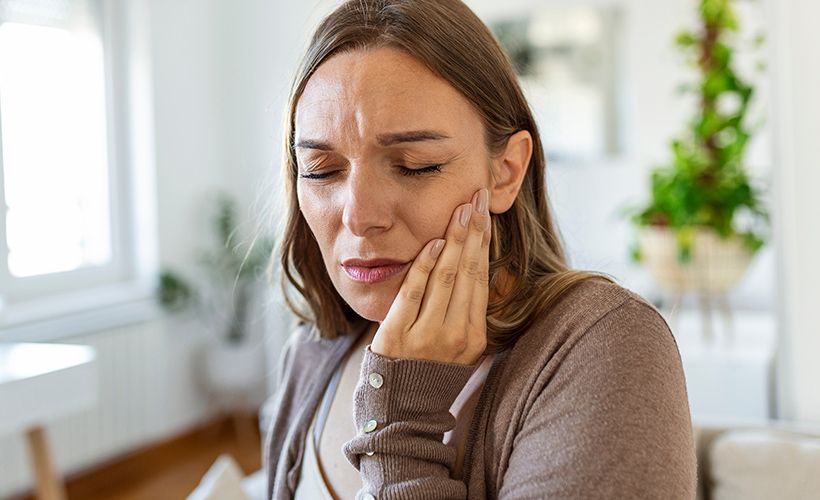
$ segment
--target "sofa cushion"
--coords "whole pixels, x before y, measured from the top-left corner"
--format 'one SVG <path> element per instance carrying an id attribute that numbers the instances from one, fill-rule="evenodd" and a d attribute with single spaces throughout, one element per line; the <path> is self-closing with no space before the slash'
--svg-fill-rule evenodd
<path id="1" fill-rule="evenodd" d="M 261 469 L 250 475 L 245 477 L 242 481 L 242 488 L 247 496 L 248 500 L 266 500 L 267 488 L 267 476 L 264 470 Z"/>
<path id="2" fill-rule="evenodd" d="M 242 486 L 243 473 L 234 459 L 230 455 L 224 454 L 219 456 L 211 467 L 202 478 L 199 485 L 187 498 L 187 500 L 248 500 L 248 497 Z"/>
<path id="3" fill-rule="evenodd" d="M 817 499 L 820 491 L 820 438 L 770 430 L 734 430 L 725 433 L 716 438 L 709 451 L 710 474 L 712 481 L 711 498 L 716 500 L 743 499 L 750 500 L 779 498 L 788 499 Z"/>

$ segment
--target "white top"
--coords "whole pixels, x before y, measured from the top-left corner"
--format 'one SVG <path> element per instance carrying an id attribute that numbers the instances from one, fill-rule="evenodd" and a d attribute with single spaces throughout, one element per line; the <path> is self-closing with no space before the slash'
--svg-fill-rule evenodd
<path id="1" fill-rule="evenodd" d="M 308 429 L 305 440 L 304 451 L 300 472 L 300 477 L 294 495 L 294 500 L 334 500 L 334 497 L 329 490 L 319 463 L 314 440 L 314 427 L 316 423 L 316 416 L 319 412 L 314 412 L 314 416 Z"/>
<path id="2" fill-rule="evenodd" d="M 322 401 L 313 416 L 305 437 L 304 450 L 297 487 L 294 493 L 294 500 L 335 500 L 335 496 L 331 492 L 325 478 L 319 462 L 316 446 L 324 426 L 330 404 L 337 388 L 342 371 L 340 366 L 334 374 L 326 390 Z M 451 412 L 456 418 L 456 428 L 444 434 L 443 440 L 445 444 L 451 444 L 456 433 L 462 435 L 457 449 L 457 457 L 455 465 L 455 477 L 461 479 L 461 468 L 463 467 L 465 438 L 470 421 L 461 414 L 472 415 L 495 356 L 483 356 L 480 364 L 474 372 L 456 399 L 451 407 Z M 316 429 L 317 424 L 320 428 Z M 457 418 L 462 415 L 461 419 Z"/>

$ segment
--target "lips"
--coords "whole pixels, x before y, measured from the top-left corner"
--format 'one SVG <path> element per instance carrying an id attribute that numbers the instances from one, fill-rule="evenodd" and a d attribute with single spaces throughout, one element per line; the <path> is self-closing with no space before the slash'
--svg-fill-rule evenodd
<path id="1" fill-rule="evenodd" d="M 404 262 L 388 259 L 374 259 L 370 260 L 354 259 L 348 259 L 342 262 L 342 266 L 346 273 L 353 281 L 371 284 L 381 282 L 399 274 L 409 266 L 411 262 Z"/>

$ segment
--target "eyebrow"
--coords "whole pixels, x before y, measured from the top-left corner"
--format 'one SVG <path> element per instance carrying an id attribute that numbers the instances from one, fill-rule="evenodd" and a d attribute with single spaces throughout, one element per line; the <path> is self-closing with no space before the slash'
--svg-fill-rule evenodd
<path id="1" fill-rule="evenodd" d="M 377 141 L 380 146 L 385 147 L 395 146 L 399 144 L 432 141 L 446 140 L 452 138 L 441 132 L 430 130 L 419 130 L 413 131 L 384 134 L 377 135 Z M 333 147 L 328 143 L 316 140 L 307 139 L 298 141 L 294 147 L 298 149 L 310 149 L 324 151 L 332 151 Z"/>

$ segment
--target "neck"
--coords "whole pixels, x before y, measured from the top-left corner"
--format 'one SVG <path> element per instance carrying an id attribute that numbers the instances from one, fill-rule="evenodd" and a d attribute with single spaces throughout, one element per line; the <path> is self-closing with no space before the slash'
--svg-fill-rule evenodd
<path id="1" fill-rule="evenodd" d="M 356 343 L 357 348 L 361 348 L 362 349 L 366 346 L 372 343 L 379 325 L 379 322 L 370 322 L 363 333 L 360 336 Z"/>

